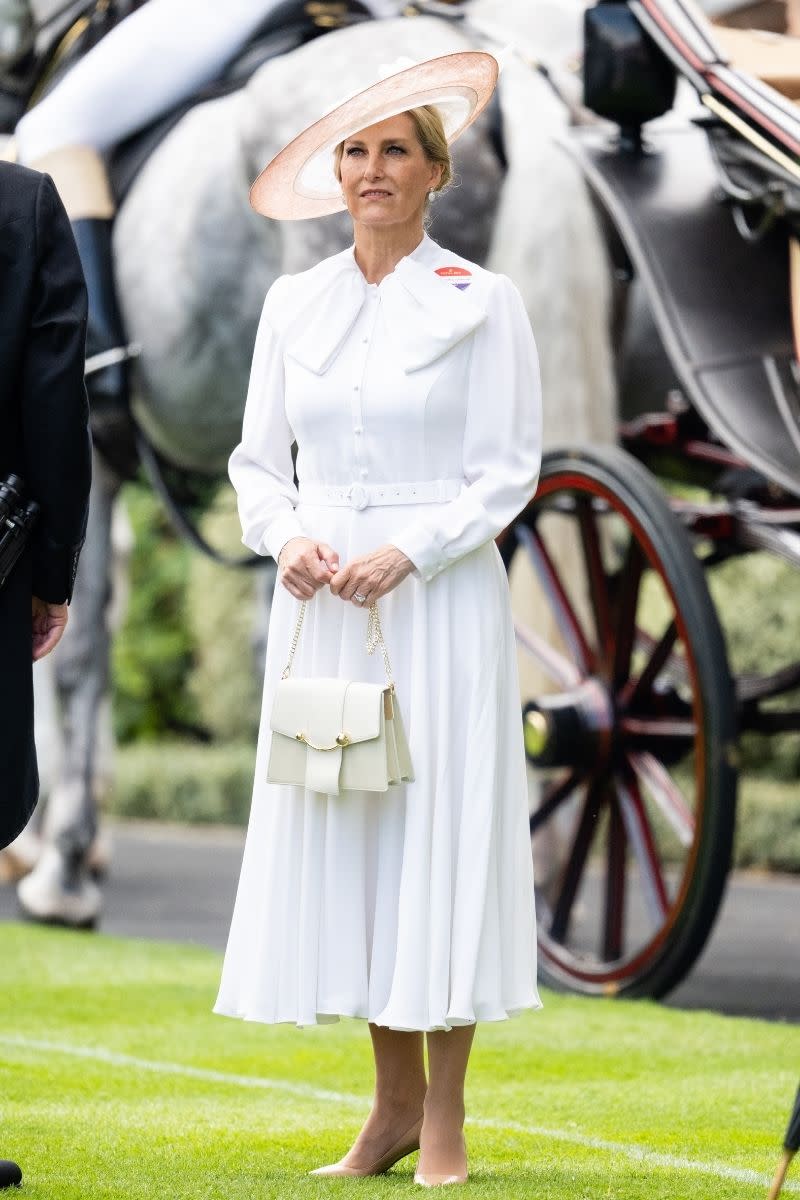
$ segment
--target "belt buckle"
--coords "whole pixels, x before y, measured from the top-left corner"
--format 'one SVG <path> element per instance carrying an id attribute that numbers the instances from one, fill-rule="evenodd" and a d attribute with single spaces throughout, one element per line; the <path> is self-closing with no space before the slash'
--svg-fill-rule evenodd
<path id="1" fill-rule="evenodd" d="M 354 483 L 348 487 L 346 495 L 351 507 L 357 510 L 362 510 L 366 508 L 369 502 L 367 492 L 364 486 L 358 483 Z"/>

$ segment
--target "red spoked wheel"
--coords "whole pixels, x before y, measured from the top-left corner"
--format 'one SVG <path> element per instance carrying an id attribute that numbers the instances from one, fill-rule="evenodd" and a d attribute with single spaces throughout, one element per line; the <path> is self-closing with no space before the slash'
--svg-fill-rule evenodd
<path id="1" fill-rule="evenodd" d="M 691 541 L 648 471 L 623 451 L 612 447 L 548 453 L 536 498 L 499 542 L 509 574 L 516 632 L 530 793 L 540 968 L 545 983 L 588 994 L 661 997 L 684 977 L 705 944 L 720 904 L 731 859 L 735 817 L 735 697 L 719 622 Z"/>

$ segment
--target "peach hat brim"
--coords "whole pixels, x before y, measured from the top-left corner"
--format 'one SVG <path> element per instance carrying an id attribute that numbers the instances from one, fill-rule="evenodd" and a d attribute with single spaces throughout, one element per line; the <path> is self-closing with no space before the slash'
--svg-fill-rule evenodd
<path id="1" fill-rule="evenodd" d="M 335 147 L 346 138 L 384 119 L 423 105 L 435 105 L 441 114 L 448 143 L 454 142 L 480 114 L 489 102 L 497 82 L 499 66 L 495 56 L 482 51 L 461 51 L 422 62 L 389 75 L 340 104 L 309 126 L 277 154 L 257 177 L 250 190 L 250 204 L 255 211 L 274 219 L 295 220 L 327 215 L 345 210 L 340 184 L 334 173 L 333 154 Z"/>

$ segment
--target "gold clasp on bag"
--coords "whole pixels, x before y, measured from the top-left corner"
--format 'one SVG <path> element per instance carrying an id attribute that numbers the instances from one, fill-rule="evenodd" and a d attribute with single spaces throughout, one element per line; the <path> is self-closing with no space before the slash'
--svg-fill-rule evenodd
<path id="1" fill-rule="evenodd" d="M 295 736 L 296 740 L 299 741 L 313 749 L 319 751 L 331 751 L 348 746 L 351 742 L 350 737 L 345 733 L 338 735 L 334 744 L 326 746 L 316 745 L 310 741 L 304 732 L 298 732 Z"/>

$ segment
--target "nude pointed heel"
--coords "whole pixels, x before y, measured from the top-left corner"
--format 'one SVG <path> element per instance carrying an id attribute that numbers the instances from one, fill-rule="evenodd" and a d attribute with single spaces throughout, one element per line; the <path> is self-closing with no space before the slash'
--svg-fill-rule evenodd
<path id="1" fill-rule="evenodd" d="M 331 1177 L 344 1176 L 357 1177 L 376 1176 L 385 1173 L 394 1165 L 403 1158 L 419 1149 L 419 1139 L 423 1119 L 419 1119 L 382 1157 L 365 1169 L 345 1166 L 342 1161 L 313 1170 L 308 1174 L 319 1177 Z"/>
<path id="2" fill-rule="evenodd" d="M 450 1174 L 424 1173 L 417 1172 L 414 1176 L 414 1183 L 423 1187 L 437 1187 L 455 1184 L 462 1184 L 467 1182 L 468 1177 L 467 1173 L 461 1174 Z"/>
<path id="3" fill-rule="evenodd" d="M 414 1176 L 414 1183 L 420 1186 L 428 1188 L 467 1183 L 468 1176 L 467 1166 L 465 1154 L 464 1168 L 463 1172 L 441 1173 L 417 1170 Z"/>

